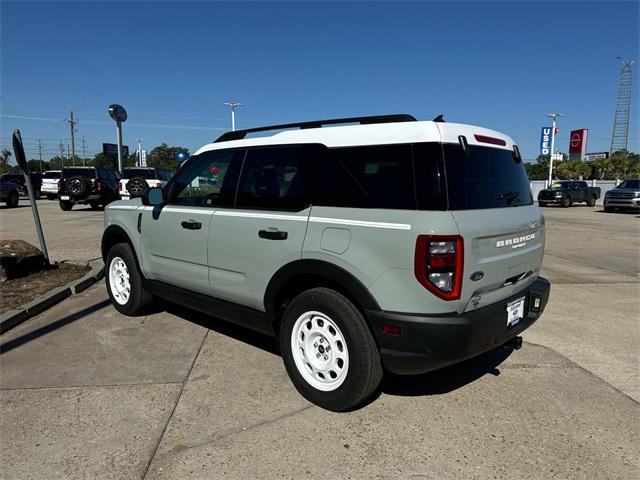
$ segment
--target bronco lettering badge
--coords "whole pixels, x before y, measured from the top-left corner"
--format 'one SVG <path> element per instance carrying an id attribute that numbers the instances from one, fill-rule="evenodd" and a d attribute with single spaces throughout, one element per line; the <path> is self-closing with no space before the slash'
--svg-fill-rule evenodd
<path id="1" fill-rule="evenodd" d="M 512 249 L 520 248 L 525 246 L 527 241 L 535 239 L 535 233 L 533 233 L 528 235 L 506 239 L 504 240 L 498 240 L 496 243 L 496 247 L 499 248 L 507 246 L 511 246 Z"/>

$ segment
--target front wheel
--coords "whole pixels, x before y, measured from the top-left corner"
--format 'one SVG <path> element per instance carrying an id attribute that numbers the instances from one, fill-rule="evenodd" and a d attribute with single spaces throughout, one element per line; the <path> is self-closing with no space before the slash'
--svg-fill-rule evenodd
<path id="1" fill-rule="evenodd" d="M 138 269 L 136 260 L 130 245 L 126 243 L 120 243 L 111 247 L 107 256 L 105 278 L 108 293 L 112 303 L 119 312 L 129 316 L 139 316 L 150 312 L 150 308 L 154 297 L 144 288 L 142 276 Z"/>
<path id="2" fill-rule="evenodd" d="M 357 406 L 371 396 L 382 380 L 382 368 L 379 353 L 371 333 L 361 312 L 346 298 L 337 292 L 326 288 L 314 288 L 296 296 L 284 312 L 280 332 L 280 345 L 285 367 L 294 385 L 301 395 L 318 406 L 333 411 L 344 411 Z"/>
<path id="3" fill-rule="evenodd" d="M 570 197 L 563 197 L 561 202 L 561 206 L 564 208 L 567 208 L 571 206 L 572 205 L 572 201 Z"/>
<path id="4" fill-rule="evenodd" d="M 595 206 L 596 202 L 596 198 L 594 195 L 587 200 L 587 204 L 590 208 L 591 207 Z"/>
<path id="5" fill-rule="evenodd" d="M 90 202 L 90 208 L 93 210 L 98 210 L 100 206 L 98 202 Z"/>

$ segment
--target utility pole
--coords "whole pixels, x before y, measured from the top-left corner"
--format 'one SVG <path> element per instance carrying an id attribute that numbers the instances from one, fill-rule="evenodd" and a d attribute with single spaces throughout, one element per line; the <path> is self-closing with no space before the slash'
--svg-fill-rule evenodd
<path id="1" fill-rule="evenodd" d="M 75 130 L 75 124 L 79 123 L 78 122 L 77 120 L 74 120 L 74 113 L 72 110 L 70 113 L 70 118 L 66 120 L 70 125 L 71 139 L 71 147 L 72 145 L 71 156 L 73 165 L 75 165 L 75 136 L 74 138 Z"/>
<path id="2" fill-rule="evenodd" d="M 551 152 L 549 168 L 548 185 L 549 187 L 552 181 L 554 152 L 555 142 L 556 122 L 557 118 L 565 115 L 561 113 L 549 113 L 545 115 L 552 118 L 551 147 Z"/>
<path id="3" fill-rule="evenodd" d="M 41 139 L 38 139 L 38 144 L 39 158 L 41 173 L 43 172 L 42 152 L 42 146 Z"/>
<path id="4" fill-rule="evenodd" d="M 616 105 L 610 150 L 610 155 L 618 151 L 622 151 L 625 159 L 627 155 L 629 122 L 632 92 L 632 67 L 635 62 L 632 60 L 627 60 L 617 57 L 621 64 L 621 68 L 619 74 L 619 79 L 618 92 L 616 100 Z"/>
<path id="5" fill-rule="evenodd" d="M 71 158 L 71 162 L 72 166 L 75 166 L 75 161 L 72 155 Z M 71 151 L 68 143 L 67 145 L 67 154 L 69 155 Z"/>
<path id="6" fill-rule="evenodd" d="M 64 146 L 61 139 L 59 146 L 60 150 L 61 166 L 61 170 L 64 166 Z"/>
<path id="7" fill-rule="evenodd" d="M 86 166 L 85 161 L 86 163 L 86 148 L 85 135 L 82 135 L 82 154 L 83 158 L 82 160 L 83 166 Z"/>
<path id="8" fill-rule="evenodd" d="M 232 101 L 228 101 L 230 102 L 223 102 L 223 104 L 229 106 L 231 109 L 231 130 L 235 132 L 235 111 L 236 107 L 242 106 L 243 104 L 238 102 Z"/>

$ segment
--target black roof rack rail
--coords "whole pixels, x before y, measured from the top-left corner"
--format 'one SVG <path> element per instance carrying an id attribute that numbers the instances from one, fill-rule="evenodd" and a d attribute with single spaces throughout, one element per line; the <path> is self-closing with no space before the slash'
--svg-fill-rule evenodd
<path id="1" fill-rule="evenodd" d="M 241 130 L 229 131 L 220 136 L 215 142 L 220 142 L 244 139 L 248 133 L 296 128 L 304 129 L 313 128 L 319 128 L 325 125 L 348 123 L 373 124 L 380 123 L 403 122 L 408 122 L 417 121 L 416 118 L 408 114 L 393 114 L 387 115 L 357 117 L 320 120 L 267 126 Z"/>

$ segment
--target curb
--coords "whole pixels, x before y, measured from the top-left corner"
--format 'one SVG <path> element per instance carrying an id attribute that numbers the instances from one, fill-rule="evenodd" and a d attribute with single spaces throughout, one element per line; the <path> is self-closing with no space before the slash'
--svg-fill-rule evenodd
<path id="1" fill-rule="evenodd" d="M 104 277 L 104 266 L 101 260 L 95 260 L 88 262 L 68 262 L 91 267 L 91 270 L 79 280 L 75 280 L 65 286 L 56 288 L 37 298 L 31 302 L 15 310 L 10 311 L 0 315 L 0 334 L 3 334 L 31 318 L 47 310 L 70 296 L 77 294 L 85 290 Z"/>

